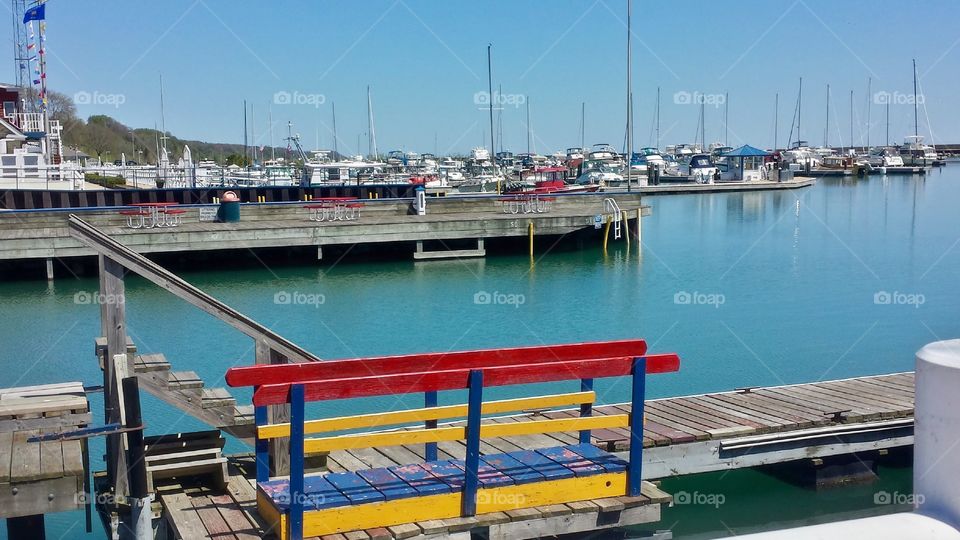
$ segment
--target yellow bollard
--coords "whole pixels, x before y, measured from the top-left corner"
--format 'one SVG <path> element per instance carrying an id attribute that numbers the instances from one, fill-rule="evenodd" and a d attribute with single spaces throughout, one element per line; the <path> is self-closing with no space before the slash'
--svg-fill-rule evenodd
<path id="1" fill-rule="evenodd" d="M 532 259 L 534 256 L 534 224 L 532 220 L 528 224 L 529 248 L 529 254 Z"/>
<path id="2" fill-rule="evenodd" d="M 631 246 L 630 245 L 630 237 L 629 222 L 629 218 L 625 211 L 621 211 L 621 219 L 623 222 L 626 241 L 627 247 Z"/>
<path id="3" fill-rule="evenodd" d="M 609 233 L 612 221 L 610 217 L 611 216 L 607 216 L 606 227 L 605 225 L 603 244 L 603 249 L 606 254 L 607 249 Z"/>
<path id="4" fill-rule="evenodd" d="M 642 211 L 639 207 L 637 210 L 637 219 L 636 230 L 638 246 L 642 244 L 642 238 L 641 213 Z"/>

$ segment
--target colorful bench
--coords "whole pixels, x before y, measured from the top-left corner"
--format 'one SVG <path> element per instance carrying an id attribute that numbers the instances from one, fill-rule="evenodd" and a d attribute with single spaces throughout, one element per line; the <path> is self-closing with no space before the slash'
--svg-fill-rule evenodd
<path id="1" fill-rule="evenodd" d="M 282 540 L 424 521 L 592 499 L 640 495 L 645 374 L 677 371 L 680 359 L 674 354 L 647 355 L 644 340 L 621 341 L 400 356 L 231 368 L 225 378 L 230 387 L 253 386 L 257 434 L 256 451 L 259 512 Z M 304 475 L 304 454 L 395 445 L 424 444 L 425 463 L 309 476 Z M 307 421 L 304 412 L 306 402 L 423 392 L 425 408 Z M 595 378 L 631 376 L 633 414 L 591 416 Z M 579 431 L 579 444 L 481 455 L 480 439 L 548 433 Z M 483 402 L 483 390 L 490 387 L 579 379 L 581 392 Z M 632 438 L 628 462 L 590 445 L 590 430 L 628 427 Z M 580 417 L 528 420 L 506 423 L 483 423 L 483 415 L 579 405 Z M 269 479 L 268 441 L 285 437 L 290 439 L 290 477 Z M 436 442 L 465 440 L 466 460 L 438 460 Z M 468 389 L 468 404 L 437 406 L 437 391 Z M 290 424 L 266 424 L 268 405 L 291 405 Z M 311 439 L 304 435 L 405 425 L 397 430 L 350 433 Z M 466 424 L 438 425 L 438 421 L 465 418 Z M 423 421 L 424 428 L 408 426 Z"/>

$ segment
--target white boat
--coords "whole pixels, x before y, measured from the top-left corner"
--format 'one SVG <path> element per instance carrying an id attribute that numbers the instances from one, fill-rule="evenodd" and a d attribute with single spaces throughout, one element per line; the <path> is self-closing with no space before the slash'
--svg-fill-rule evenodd
<path id="1" fill-rule="evenodd" d="M 596 185 L 602 187 L 623 185 L 624 179 L 621 168 L 606 160 L 588 160 L 583 163 L 582 170 L 575 183 L 579 185 Z"/>
<path id="2" fill-rule="evenodd" d="M 449 158 L 442 158 L 437 165 L 438 174 L 449 181 L 454 182 L 458 182 L 464 180 L 464 175 L 462 171 L 462 162 Z"/>
<path id="3" fill-rule="evenodd" d="M 869 169 L 884 173 L 887 167 L 904 167 L 904 162 L 897 149 L 890 147 L 877 147 L 871 151 L 868 160 Z"/>
<path id="4" fill-rule="evenodd" d="M 934 147 L 924 144 L 924 137 L 917 135 L 905 137 L 903 145 L 898 149 L 905 165 L 910 166 L 914 166 L 927 167 L 935 165 L 940 159 Z"/>
<path id="5" fill-rule="evenodd" d="M 681 174 L 689 177 L 698 184 L 712 184 L 719 171 L 718 167 L 712 162 L 709 155 L 700 153 L 692 155 L 687 159 L 681 162 L 680 169 Z"/>
<path id="6" fill-rule="evenodd" d="M 820 166 L 822 162 L 820 154 L 804 144 L 804 141 L 798 141 L 797 146 L 787 150 L 782 153 L 783 163 L 787 164 L 790 170 L 799 171 L 816 168 Z"/>

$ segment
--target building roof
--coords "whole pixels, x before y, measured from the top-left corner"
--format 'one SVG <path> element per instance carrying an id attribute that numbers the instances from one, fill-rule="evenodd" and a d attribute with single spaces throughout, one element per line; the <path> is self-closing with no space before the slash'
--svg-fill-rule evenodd
<path id="1" fill-rule="evenodd" d="M 736 149 L 730 151 L 723 154 L 724 157 L 762 157 L 771 155 L 770 153 L 748 145 L 744 145 Z"/>

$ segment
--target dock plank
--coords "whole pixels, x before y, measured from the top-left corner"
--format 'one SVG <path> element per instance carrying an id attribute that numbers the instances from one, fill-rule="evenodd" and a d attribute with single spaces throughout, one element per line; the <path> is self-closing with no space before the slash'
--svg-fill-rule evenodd
<path id="1" fill-rule="evenodd" d="M 10 481 L 13 438 L 13 432 L 0 432 L 0 483 L 7 483 Z"/>
<path id="2" fill-rule="evenodd" d="M 10 478 L 11 482 L 24 482 L 35 481 L 41 479 L 40 445 L 36 443 L 26 442 L 29 437 L 39 434 L 39 430 L 29 430 L 23 431 L 15 432 L 13 436 L 11 465 L 10 470 Z"/>

